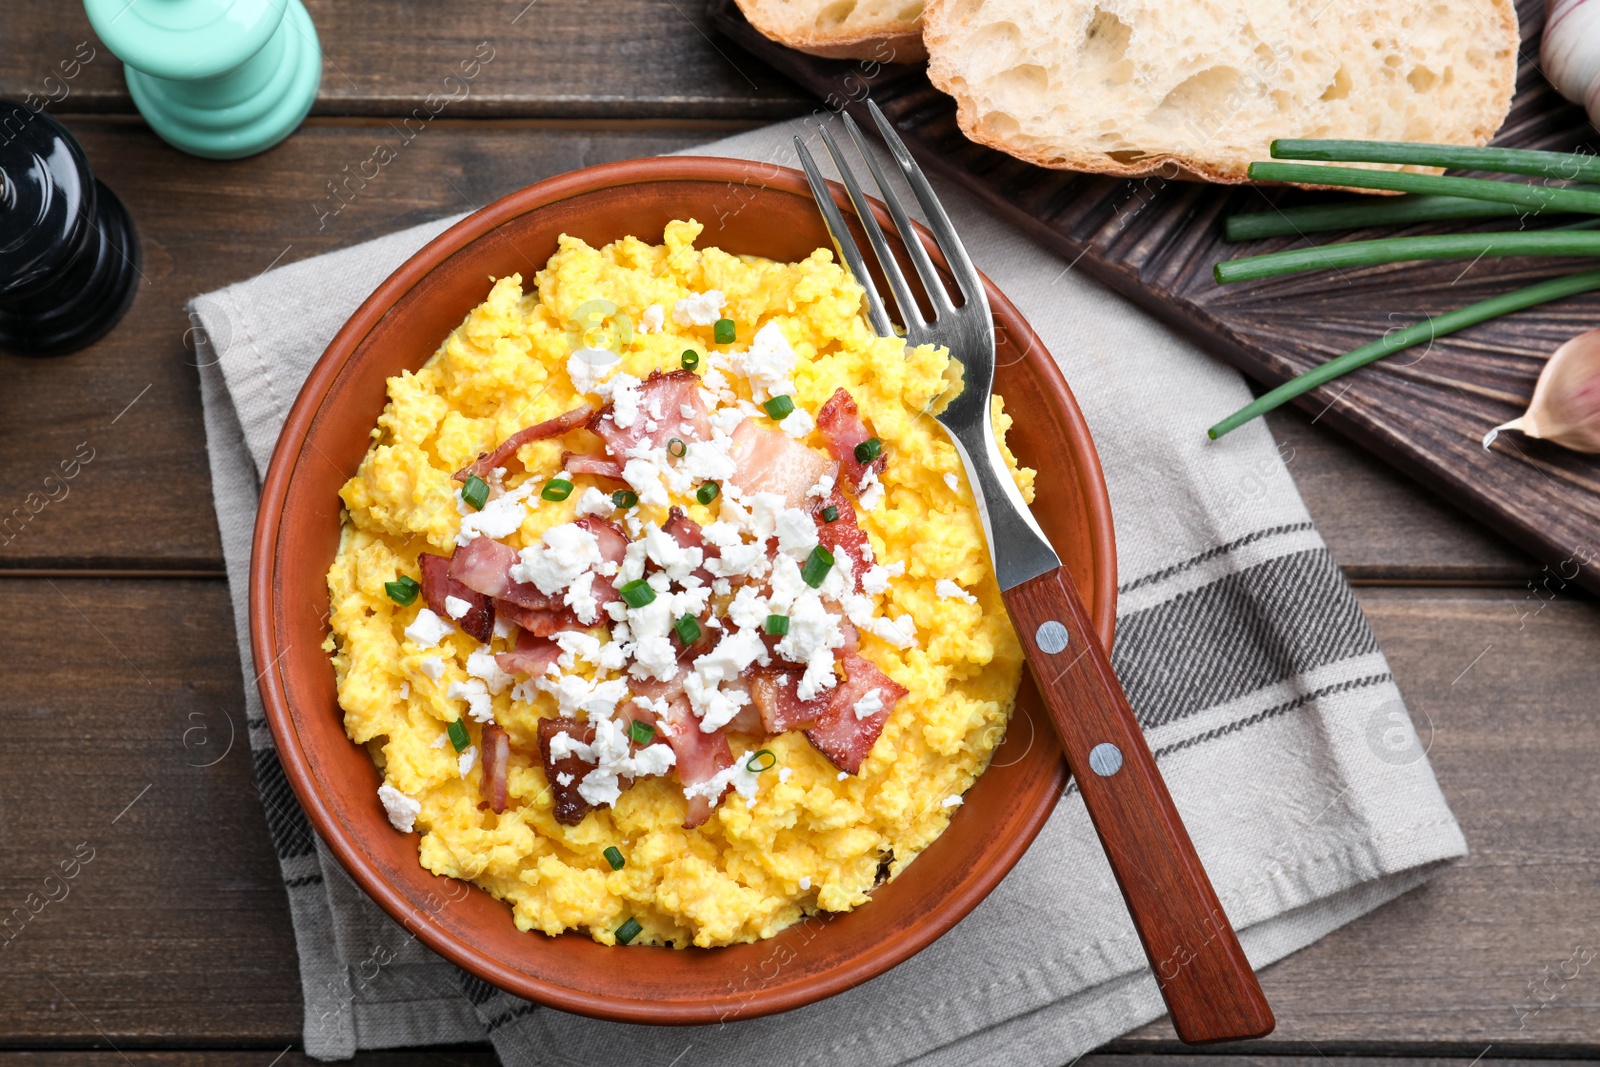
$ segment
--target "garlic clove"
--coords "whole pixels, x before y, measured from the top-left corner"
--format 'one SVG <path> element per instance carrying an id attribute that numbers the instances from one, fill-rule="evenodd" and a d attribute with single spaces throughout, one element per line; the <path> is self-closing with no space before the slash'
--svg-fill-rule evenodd
<path id="1" fill-rule="evenodd" d="M 1545 76 L 1563 97 L 1585 107 L 1592 122 L 1600 126 L 1600 3 L 1595 0 L 1551 0 L 1546 6 L 1545 32 L 1543 36 L 1540 67 Z"/>
<path id="2" fill-rule="evenodd" d="M 1577 452 L 1600 453 L 1600 328 L 1579 335 L 1560 346 L 1550 357 L 1538 378 L 1529 407 L 1523 415 L 1490 430 L 1482 440 L 1486 450 L 1502 430 L 1516 430 L 1528 436 L 1549 441 Z"/>

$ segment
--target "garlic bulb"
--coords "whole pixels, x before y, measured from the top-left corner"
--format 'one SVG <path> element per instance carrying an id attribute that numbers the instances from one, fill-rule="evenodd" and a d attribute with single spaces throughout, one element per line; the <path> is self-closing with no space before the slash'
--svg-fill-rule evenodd
<path id="1" fill-rule="evenodd" d="M 1562 96 L 1585 107 L 1591 122 L 1600 127 L 1600 0 L 1553 0 L 1548 4 L 1540 57 L 1543 73 Z"/>
<path id="2" fill-rule="evenodd" d="M 1560 346 L 1548 360 L 1537 381 L 1528 409 L 1522 416 L 1494 428 L 1483 439 L 1483 448 L 1488 449 L 1500 431 L 1510 429 L 1584 453 L 1600 453 L 1600 328 L 1579 335 Z"/>

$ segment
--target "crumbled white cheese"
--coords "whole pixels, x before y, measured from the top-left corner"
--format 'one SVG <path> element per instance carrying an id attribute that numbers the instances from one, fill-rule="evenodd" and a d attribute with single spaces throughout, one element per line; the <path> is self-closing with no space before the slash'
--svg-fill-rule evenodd
<path id="1" fill-rule="evenodd" d="M 578 793 L 588 803 L 598 806 L 611 806 L 620 796 L 620 778 L 662 775 L 676 763 L 675 754 L 668 744 L 653 744 L 633 754 L 625 726 L 618 721 L 606 720 L 595 723 L 595 739 L 587 748 L 596 769 L 587 773 L 578 786 Z M 552 744 L 552 757 L 556 746 Z"/>
<path id="2" fill-rule="evenodd" d="M 904 574 L 905 566 L 903 561 L 897 561 L 888 565 L 875 565 L 867 569 L 862 576 L 862 589 L 868 595 L 877 595 L 887 591 L 890 577 L 897 577 Z"/>
<path id="3" fill-rule="evenodd" d="M 866 511 L 876 510 L 882 504 L 885 494 L 885 490 L 878 478 L 876 468 L 869 468 L 864 472 L 859 488 L 858 499 L 862 509 Z"/>
<path id="4" fill-rule="evenodd" d="M 530 481 L 487 502 L 481 510 L 475 511 L 463 506 L 458 507 L 463 516 L 455 541 L 458 546 L 465 546 L 481 535 L 497 540 L 509 537 L 519 530 L 527 514 L 526 502 L 539 483 Z M 458 504 L 464 504 L 460 499 L 460 490 L 457 490 Z"/>
<path id="5" fill-rule="evenodd" d="M 879 713 L 884 707 L 881 688 L 876 688 L 871 689 L 853 704 L 853 711 L 858 720 L 869 718 Z"/>
<path id="6" fill-rule="evenodd" d="M 801 891 L 809 891 L 812 885 L 812 880 L 810 876 L 802 876 L 799 880 L 798 885 Z"/>
<path id="7" fill-rule="evenodd" d="M 903 649 L 917 646 L 915 626 L 910 614 L 903 614 L 892 620 L 886 617 L 879 617 L 863 622 L 852 619 L 857 626 L 878 637 L 894 647 Z"/>
<path id="8" fill-rule="evenodd" d="M 684 547 L 671 535 L 658 526 L 651 524 L 644 528 L 644 541 L 648 560 L 660 567 L 672 582 L 683 583 L 703 562 L 703 550 L 697 547 Z"/>
<path id="9" fill-rule="evenodd" d="M 511 635 L 513 624 L 509 620 L 497 615 L 493 624 L 492 637 L 504 639 Z"/>
<path id="10" fill-rule="evenodd" d="M 562 591 L 584 572 L 601 564 L 602 559 L 596 535 L 572 522 L 554 526 L 545 532 L 540 543 L 520 550 L 520 562 L 509 568 L 512 580 L 532 583 L 545 595 L 552 596 Z"/>
<path id="11" fill-rule="evenodd" d="M 695 293 L 680 299 L 675 303 L 672 313 L 673 320 L 676 324 L 686 326 L 694 325 L 701 326 L 713 325 L 722 316 L 721 312 L 726 303 L 725 296 L 721 291 L 713 289 L 702 293 Z"/>
<path id="12" fill-rule="evenodd" d="M 616 506 L 610 495 L 603 492 L 592 486 L 585 488 L 578 501 L 576 512 L 579 517 L 587 516 L 608 517 L 614 512 Z"/>
<path id="13" fill-rule="evenodd" d="M 959 493 L 960 487 L 960 483 L 957 475 L 953 472 L 947 472 L 943 474 L 943 479 L 950 490 L 955 493 Z"/>
<path id="14" fill-rule="evenodd" d="M 557 679 L 541 678 L 534 680 L 535 687 L 555 695 L 561 715 L 572 717 L 580 713 L 592 723 L 611 718 L 618 703 L 628 696 L 627 683 L 621 679 L 598 681 L 575 674 L 563 674 Z"/>
<path id="15" fill-rule="evenodd" d="M 552 762 L 557 762 L 574 755 L 586 762 L 593 763 L 597 761 L 591 744 L 577 740 L 568 731 L 563 730 L 556 733 L 551 739 L 549 749 Z"/>
<path id="16" fill-rule="evenodd" d="M 558 772 L 557 777 L 558 783 L 564 787 L 568 787 L 572 785 L 575 780 L 574 776 L 566 772 Z"/>
<path id="17" fill-rule="evenodd" d="M 837 781 L 843 782 L 849 778 L 849 773 L 840 770 L 836 776 Z"/>
<path id="18" fill-rule="evenodd" d="M 444 605 L 447 614 L 451 619 L 458 620 L 470 611 L 472 606 L 469 601 L 447 594 Z"/>
<path id="19" fill-rule="evenodd" d="M 815 422 L 811 415 L 802 409 L 797 408 L 779 423 L 780 429 L 792 438 L 799 439 L 806 437 L 815 427 Z"/>
<path id="20" fill-rule="evenodd" d="M 962 796 L 953 794 L 944 798 L 941 802 L 941 808 L 950 808 L 960 806 L 963 802 Z"/>
<path id="21" fill-rule="evenodd" d="M 449 742 L 448 733 L 441 733 L 428 747 L 437 749 L 445 747 Z"/>
<path id="22" fill-rule="evenodd" d="M 792 768 L 785 766 L 779 769 L 778 776 L 780 783 L 785 784 L 789 781 L 793 773 Z"/>
<path id="23" fill-rule="evenodd" d="M 464 682 L 453 682 L 447 687 L 446 696 L 451 699 L 464 699 L 468 705 L 468 715 L 475 721 L 481 723 L 494 722 L 491 698 L 486 685 L 482 679 L 472 678 Z"/>
<path id="24" fill-rule="evenodd" d="M 436 656 L 426 656 L 419 661 L 419 666 L 423 673 L 432 680 L 436 681 L 444 674 L 445 666 L 443 660 Z"/>
<path id="25" fill-rule="evenodd" d="M 416 817 L 421 812 L 421 805 L 419 801 L 407 795 L 385 781 L 378 789 L 378 796 L 392 826 L 398 831 L 408 833 L 413 831 Z"/>
<path id="26" fill-rule="evenodd" d="M 748 802 L 754 799 L 759 787 L 759 771 L 752 770 L 748 765 L 750 761 L 748 755 L 736 756 L 734 763 L 701 782 L 684 786 L 685 798 L 706 797 L 714 808 L 730 783 L 736 792 Z"/>
<path id="27" fill-rule="evenodd" d="M 787 508 L 778 515 L 774 523 L 779 551 L 803 561 L 818 544 L 818 530 L 815 522 L 807 512 L 797 508 Z"/>
<path id="28" fill-rule="evenodd" d="M 792 377 L 797 356 L 777 324 L 771 320 L 756 332 L 747 351 L 730 353 L 733 369 L 746 378 L 750 385 L 753 403 L 760 404 L 773 396 L 795 393 Z"/>
<path id="29" fill-rule="evenodd" d="M 466 665 L 466 673 L 471 677 L 483 681 L 490 694 L 499 694 L 514 683 L 514 677 L 500 667 L 493 653 L 481 648 L 470 653 Z"/>
<path id="30" fill-rule="evenodd" d="M 563 600 L 583 625 L 594 625 L 598 620 L 598 602 L 593 593 L 593 584 L 595 577 L 594 572 L 585 572 L 572 581 L 563 596 Z"/>
<path id="31" fill-rule="evenodd" d="M 603 395 L 609 394 L 612 405 L 610 417 L 617 426 L 626 429 L 632 427 L 639 417 L 640 403 L 643 395 L 639 387 L 641 383 L 639 379 L 629 374 L 620 373 L 596 390 Z"/>
<path id="32" fill-rule="evenodd" d="M 665 448 L 655 448 L 646 444 L 627 450 L 623 467 L 623 478 L 638 496 L 641 504 L 648 506 L 666 507 L 670 502 L 666 481 L 673 473 L 670 463 L 670 458 Z"/>
<path id="33" fill-rule="evenodd" d="M 423 650 L 436 646 L 443 638 L 456 632 L 454 627 L 447 623 L 429 608 L 420 609 L 415 619 L 404 631 L 405 636 Z"/>
<path id="34" fill-rule="evenodd" d="M 822 499 L 826 499 L 832 495 L 836 482 L 835 476 L 831 474 L 822 474 L 817 483 L 808 490 L 807 496 Z"/>
<path id="35" fill-rule="evenodd" d="M 741 708 L 750 704 L 751 699 L 747 691 L 738 689 L 722 690 L 715 685 L 707 686 L 700 673 L 692 672 L 685 678 L 685 693 L 690 701 L 691 708 L 700 719 L 701 732 L 712 733 L 724 726 L 736 716 Z"/>
<path id="36" fill-rule="evenodd" d="M 951 579 L 942 579 L 936 580 L 935 589 L 936 594 L 939 598 L 962 600 L 969 604 L 974 604 L 978 602 L 976 596 L 967 591 Z"/>
<path id="37" fill-rule="evenodd" d="M 402 681 L 398 693 L 399 699 L 404 700 L 409 698 L 411 691 L 411 686 L 409 681 Z"/>
<path id="38" fill-rule="evenodd" d="M 566 367 L 575 391 L 580 394 L 597 394 L 598 388 L 620 365 L 620 356 L 611 350 L 584 347 L 576 350 L 568 359 Z"/>
<path id="39" fill-rule="evenodd" d="M 466 779 L 476 762 L 478 753 L 476 746 L 470 746 L 459 754 L 457 763 L 460 778 Z"/>
<path id="40" fill-rule="evenodd" d="M 828 612 L 817 595 L 808 590 L 795 599 L 789 610 L 789 626 L 787 634 L 776 644 L 776 652 L 785 659 L 806 664 L 806 669 L 797 686 L 797 695 L 801 701 L 810 700 L 836 685 L 833 649 L 844 645 L 844 637 L 839 624 L 839 617 Z"/>
<path id="41" fill-rule="evenodd" d="M 664 310 L 660 304 L 652 303 L 642 310 L 637 330 L 642 334 L 650 334 L 660 332 L 664 324 Z"/>

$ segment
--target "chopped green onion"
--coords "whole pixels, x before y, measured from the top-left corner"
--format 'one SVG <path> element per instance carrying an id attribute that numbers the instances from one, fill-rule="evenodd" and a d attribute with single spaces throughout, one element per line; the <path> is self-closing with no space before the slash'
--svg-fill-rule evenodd
<path id="1" fill-rule="evenodd" d="M 627 583 L 618 590 L 619 594 L 628 605 L 634 608 L 641 608 L 653 602 L 656 598 L 656 592 L 645 579 L 641 578 Z"/>
<path id="2" fill-rule="evenodd" d="M 701 635 L 701 628 L 697 620 L 692 615 L 686 614 L 675 621 L 673 625 L 674 630 L 685 646 L 691 646 Z"/>
<path id="3" fill-rule="evenodd" d="M 403 575 L 393 581 L 386 582 L 384 586 L 385 591 L 392 601 L 402 606 L 408 606 L 415 602 L 421 587 L 417 581 L 408 576 Z"/>
<path id="4" fill-rule="evenodd" d="M 762 749 L 751 755 L 746 762 L 746 770 L 754 773 L 758 773 L 773 768 L 778 762 L 775 754 L 770 749 Z"/>
<path id="5" fill-rule="evenodd" d="M 624 868 L 626 862 L 620 850 L 613 846 L 609 846 L 603 852 L 603 856 L 613 870 L 620 870 Z M 629 936 L 630 941 L 633 935 Z M 635 930 L 635 934 L 639 931 Z"/>
<path id="6" fill-rule="evenodd" d="M 789 616 L 778 614 L 769 614 L 765 620 L 764 629 L 769 635 L 780 636 L 787 635 L 789 628 Z"/>
<path id="7" fill-rule="evenodd" d="M 628 732 L 632 741 L 638 744 L 645 745 L 652 741 L 656 733 L 655 728 L 651 723 L 641 720 L 634 720 L 629 724 Z"/>
<path id="8" fill-rule="evenodd" d="M 831 523 L 836 521 L 839 517 L 839 510 L 836 506 L 830 505 L 822 510 L 821 515 L 825 523 Z"/>
<path id="9" fill-rule="evenodd" d="M 544 500 L 557 502 L 566 500 L 570 495 L 574 487 L 572 482 L 564 479 L 555 479 L 548 483 L 541 492 L 541 496 Z"/>
<path id="10" fill-rule="evenodd" d="M 614 932 L 617 942 L 623 945 L 627 945 L 642 932 L 642 927 L 636 918 L 631 917 Z"/>
<path id="11" fill-rule="evenodd" d="M 796 409 L 792 397 L 786 394 L 771 397 L 761 405 L 771 419 L 776 420 L 782 420 L 792 413 Z"/>
<path id="12" fill-rule="evenodd" d="M 675 437 L 669 439 L 666 450 L 673 458 L 682 458 L 686 453 L 686 443 L 680 439 Z"/>
<path id="13" fill-rule="evenodd" d="M 1414 194 L 1371 202 L 1378 198 L 1364 197 L 1357 202 L 1311 205 L 1237 214 L 1228 217 L 1225 224 L 1225 240 L 1239 242 L 1277 236 L 1304 235 L 1310 233 L 1384 226 L 1395 226 L 1439 220 L 1515 217 L 1526 213 L 1526 209 L 1514 205 L 1462 197 Z"/>
<path id="14" fill-rule="evenodd" d="M 475 474 L 468 476 L 460 492 L 462 500 L 476 510 L 481 510 L 487 503 L 489 491 L 489 486 L 485 480 Z"/>
<path id="15" fill-rule="evenodd" d="M 1340 243 L 1222 261 L 1213 268 L 1218 283 L 1250 281 L 1306 270 L 1362 267 L 1401 261 L 1440 259 L 1465 259 L 1524 255 L 1600 257 L 1600 235 L 1586 232 L 1548 231 L 1503 232 L 1392 238 Z"/>
<path id="16" fill-rule="evenodd" d="M 735 320 L 724 318 L 716 321 L 714 325 L 714 342 L 718 344 L 730 344 L 735 342 L 737 334 Z"/>
<path id="17" fill-rule="evenodd" d="M 697 368 L 699 361 L 699 355 L 694 349 L 687 349 L 682 352 L 680 359 L 682 368 L 686 370 L 693 370 Z"/>
<path id="18" fill-rule="evenodd" d="M 703 505 L 708 505 L 717 498 L 720 492 L 720 486 L 714 481 L 707 481 L 698 488 L 696 495 L 697 500 Z"/>
<path id="19" fill-rule="evenodd" d="M 1546 281 L 1524 289 L 1500 295 L 1392 332 L 1384 337 L 1326 362 L 1270 391 L 1209 429 L 1208 437 L 1217 439 L 1241 425 L 1334 378 L 1392 353 L 1501 315 L 1582 292 L 1600 289 L 1600 270 L 1592 270 Z"/>
<path id="20" fill-rule="evenodd" d="M 1450 195 L 1515 204 L 1541 211 L 1566 211 L 1593 214 L 1600 213 L 1600 192 L 1495 180 L 1290 163 L 1272 163 L 1254 162 L 1249 165 L 1248 176 L 1251 180 L 1292 182 L 1340 187 L 1363 188 L 1415 193 Z"/>
<path id="21" fill-rule="evenodd" d="M 865 465 L 871 463 L 880 456 L 882 449 L 881 439 L 873 437 L 855 446 L 854 455 L 858 463 Z"/>
<path id="22" fill-rule="evenodd" d="M 639 503 L 637 494 L 630 490 L 617 490 L 612 493 L 611 498 L 616 507 L 625 509 L 634 507 Z"/>
<path id="23" fill-rule="evenodd" d="M 1273 158 L 1345 162 L 1368 162 L 1445 167 L 1470 170 L 1524 174 L 1566 180 L 1600 181 L 1600 157 L 1579 153 L 1397 142 L 1324 139 L 1279 139 L 1272 142 L 1270 151 Z"/>
<path id="24" fill-rule="evenodd" d="M 451 744 L 457 752 L 464 751 L 470 744 L 470 737 L 463 723 L 459 719 L 451 722 L 447 725 L 447 731 Z"/>
<path id="25" fill-rule="evenodd" d="M 824 547 L 817 545 L 811 551 L 802 568 L 802 577 L 808 586 L 818 589 L 835 561 L 833 555 Z"/>

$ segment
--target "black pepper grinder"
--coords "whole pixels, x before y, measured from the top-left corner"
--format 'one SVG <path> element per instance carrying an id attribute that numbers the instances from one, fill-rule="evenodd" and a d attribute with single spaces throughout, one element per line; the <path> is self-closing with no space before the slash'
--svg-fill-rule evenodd
<path id="1" fill-rule="evenodd" d="M 114 195 L 94 178 L 82 147 L 65 127 L 48 115 L 14 101 L 0 99 L 0 349 L 27 355 L 56 355 L 80 349 L 105 336 L 130 306 L 140 274 L 138 243 L 128 214 Z"/>

